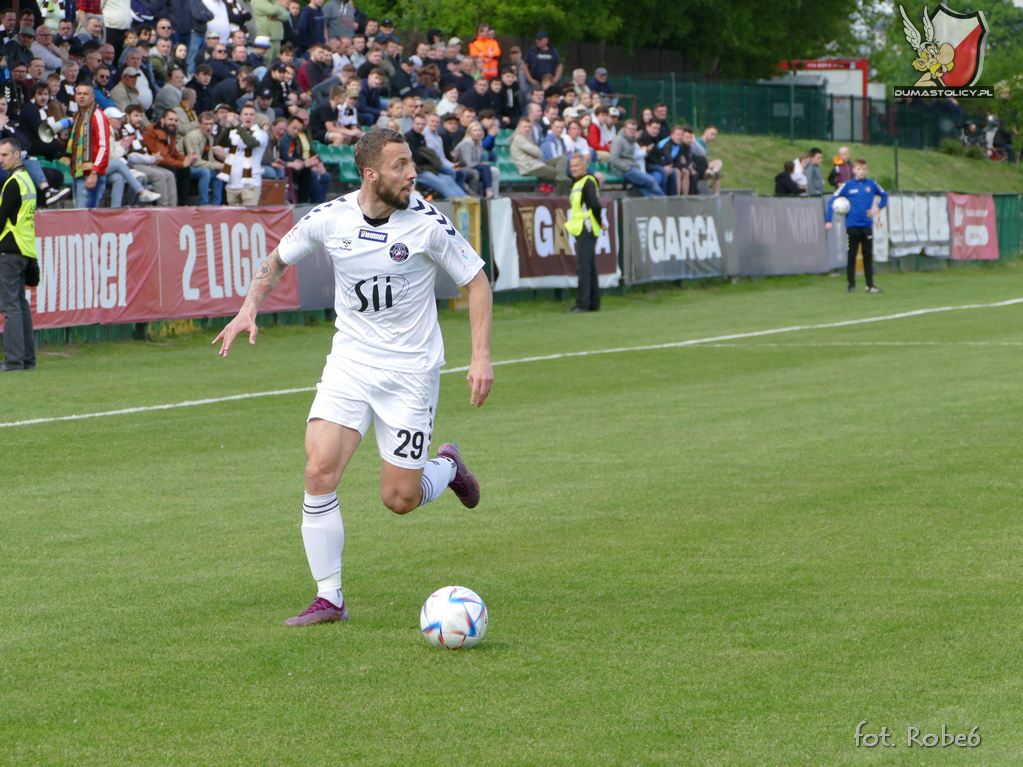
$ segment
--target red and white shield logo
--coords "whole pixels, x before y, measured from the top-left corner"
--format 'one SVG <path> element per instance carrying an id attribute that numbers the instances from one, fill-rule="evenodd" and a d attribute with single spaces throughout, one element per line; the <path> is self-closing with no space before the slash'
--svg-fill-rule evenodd
<path id="1" fill-rule="evenodd" d="M 941 3 L 931 16 L 935 40 L 950 44 L 955 49 L 954 66 L 952 70 L 942 75 L 941 79 L 945 86 L 952 87 L 976 86 L 983 70 L 984 48 L 989 31 L 985 16 L 981 11 L 964 14 L 953 11 Z"/>

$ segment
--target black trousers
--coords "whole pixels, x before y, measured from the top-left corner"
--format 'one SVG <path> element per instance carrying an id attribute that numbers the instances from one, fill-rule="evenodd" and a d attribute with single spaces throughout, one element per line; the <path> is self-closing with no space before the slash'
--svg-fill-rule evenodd
<path id="1" fill-rule="evenodd" d="M 873 265 L 872 242 L 873 227 L 847 227 L 848 249 L 847 274 L 848 286 L 855 287 L 856 255 L 858 246 L 862 245 L 862 254 L 867 287 L 873 287 Z"/>
<path id="2" fill-rule="evenodd" d="M 178 206 L 187 206 L 190 188 L 191 175 L 191 171 L 190 167 L 182 168 L 164 165 L 158 167 L 170 169 L 175 175 L 176 187 L 178 198 Z"/>
<path id="3" fill-rule="evenodd" d="M 584 229 L 580 235 L 575 238 L 578 282 L 578 292 L 576 306 L 589 311 L 599 311 L 601 297 L 595 255 L 597 238 L 595 234 Z"/>

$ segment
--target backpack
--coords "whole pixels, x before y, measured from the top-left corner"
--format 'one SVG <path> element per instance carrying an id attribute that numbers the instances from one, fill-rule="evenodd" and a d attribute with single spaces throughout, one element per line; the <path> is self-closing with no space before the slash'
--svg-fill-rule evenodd
<path id="1" fill-rule="evenodd" d="M 837 189 L 838 185 L 838 169 L 836 165 L 829 174 L 827 179 L 828 183 Z"/>

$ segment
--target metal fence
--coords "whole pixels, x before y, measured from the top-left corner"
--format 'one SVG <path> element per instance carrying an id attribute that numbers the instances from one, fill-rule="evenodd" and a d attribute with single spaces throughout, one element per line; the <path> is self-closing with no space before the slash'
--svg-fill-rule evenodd
<path id="1" fill-rule="evenodd" d="M 824 87 L 787 80 L 772 82 L 700 81 L 673 73 L 663 75 L 620 77 L 614 81 L 619 91 L 635 97 L 635 117 L 639 118 L 639 110 L 660 103 L 667 104 L 671 121 L 692 123 L 697 128 L 713 123 L 723 132 L 734 134 L 771 135 L 794 139 L 893 145 L 897 142 L 903 148 L 938 148 L 945 138 L 960 136 L 959 124 L 968 118 L 966 114 L 941 111 L 930 105 L 910 104 L 859 97 L 828 95 Z"/>

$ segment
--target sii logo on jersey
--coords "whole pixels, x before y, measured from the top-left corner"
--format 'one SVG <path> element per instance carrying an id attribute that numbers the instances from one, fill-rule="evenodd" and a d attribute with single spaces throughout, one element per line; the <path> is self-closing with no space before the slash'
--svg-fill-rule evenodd
<path id="1" fill-rule="evenodd" d="M 377 312 L 391 308 L 404 298 L 409 288 L 409 284 L 406 279 L 399 275 L 378 275 L 358 282 L 346 292 L 347 303 L 354 310 L 361 313 L 368 312 Z"/>
<path id="2" fill-rule="evenodd" d="M 409 258 L 409 251 L 407 246 L 402 243 L 396 243 L 391 246 L 389 253 L 391 260 L 397 263 L 403 263 Z"/>

